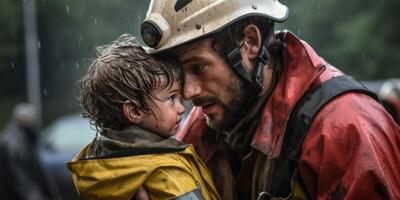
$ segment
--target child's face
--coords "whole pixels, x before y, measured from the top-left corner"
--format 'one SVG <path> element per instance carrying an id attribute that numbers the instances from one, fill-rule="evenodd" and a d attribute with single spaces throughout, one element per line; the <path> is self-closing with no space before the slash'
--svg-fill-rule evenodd
<path id="1" fill-rule="evenodd" d="M 157 93 L 156 95 L 159 99 L 154 99 L 155 104 L 150 106 L 154 114 L 144 115 L 143 120 L 138 124 L 143 128 L 159 134 L 160 135 L 165 137 L 169 137 L 175 135 L 177 131 L 180 126 L 180 122 L 182 118 L 182 114 L 184 113 L 185 109 L 181 101 L 181 97 L 180 88 L 178 82 L 175 82 L 171 88 L 167 88 Z"/>

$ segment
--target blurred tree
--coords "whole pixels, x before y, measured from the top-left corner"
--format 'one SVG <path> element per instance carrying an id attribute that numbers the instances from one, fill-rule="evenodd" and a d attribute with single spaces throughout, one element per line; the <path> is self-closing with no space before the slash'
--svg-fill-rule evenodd
<path id="1" fill-rule="evenodd" d="M 38 1 L 40 10 L 39 17 L 39 26 L 40 32 L 42 75 L 43 99 L 44 121 L 48 122 L 60 115 L 72 112 L 76 112 L 80 110 L 79 104 L 76 98 L 79 94 L 79 90 L 77 82 L 86 72 L 91 60 L 94 55 L 96 46 L 107 43 L 116 38 L 123 33 L 129 33 L 139 36 L 139 26 L 148 4 L 144 1 L 135 0 L 125 1 L 117 0 L 113 1 L 103 0 L 90 0 L 84 1 L 61 0 L 57 1 Z"/>
<path id="2" fill-rule="evenodd" d="M 130 33 L 139 37 L 139 30 L 140 24 L 144 17 L 149 1 L 131 0 L 116 0 L 112 1 L 104 0 L 88 0 L 84 1 L 68 0 L 51 1 L 47 0 L 36 0 L 37 8 L 39 39 L 38 44 L 40 51 L 41 79 L 44 126 L 59 116 L 69 113 L 80 111 L 80 107 L 76 99 L 79 93 L 77 82 L 86 72 L 91 60 L 94 55 L 96 46 L 107 43 L 124 33 Z M 0 34 L 0 74 L 1 78 L 0 93 L 0 127 L 4 126 L 13 106 L 22 101 L 27 101 L 26 88 L 23 27 L 22 5 L 26 0 L 19 1 L 11 0 L 1 0 L 0 5 L 0 26 L 2 30 Z"/>
<path id="3" fill-rule="evenodd" d="M 400 25 L 399 16 L 400 1 L 396 0 L 372 0 L 343 2 L 332 0 L 319 0 L 295 1 L 283 0 L 282 2 L 288 5 L 290 10 L 289 20 L 280 26 L 280 28 L 288 28 L 312 45 L 320 55 L 333 65 L 346 72 L 360 79 L 379 79 L 400 76 L 400 40 L 398 36 L 400 33 Z"/>
<path id="4" fill-rule="evenodd" d="M 25 92 L 26 85 L 25 78 L 24 56 L 22 24 L 22 1 L 2 0 L 0 3 L 0 25 L 1 29 L 0 34 L 0 104 L 0 129 L 4 128 L 7 119 L 8 119 L 14 104 L 17 102 L 23 101 L 26 97 Z"/>

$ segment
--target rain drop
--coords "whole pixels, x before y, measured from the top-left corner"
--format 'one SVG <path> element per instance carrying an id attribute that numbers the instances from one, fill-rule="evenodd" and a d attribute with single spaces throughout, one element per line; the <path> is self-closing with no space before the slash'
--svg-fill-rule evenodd
<path id="1" fill-rule="evenodd" d="M 43 89 L 43 96 L 47 96 L 48 94 L 48 93 L 47 89 Z"/>
<path id="2" fill-rule="evenodd" d="M 80 34 L 78 40 L 78 46 L 80 46 L 83 41 L 83 37 L 82 34 Z"/>
<path id="3" fill-rule="evenodd" d="M 41 42 L 39 41 L 37 41 L 37 46 L 39 50 L 41 47 Z"/>
<path id="4" fill-rule="evenodd" d="M 66 5 L 66 10 L 69 16 L 70 12 L 69 7 L 70 6 Z"/>
<path id="5" fill-rule="evenodd" d="M 14 69 L 15 69 L 15 63 L 13 62 L 11 62 L 11 68 Z"/>
<path id="6" fill-rule="evenodd" d="M 95 25 L 97 25 L 97 19 L 95 17 L 94 20 Z"/>
<path id="7" fill-rule="evenodd" d="M 301 29 L 297 28 L 297 31 L 296 31 L 299 36 L 303 35 L 302 34 L 302 33 Z"/>
<path id="8" fill-rule="evenodd" d="M 76 65 L 76 69 L 80 69 L 80 65 L 77 61 L 75 64 Z"/>

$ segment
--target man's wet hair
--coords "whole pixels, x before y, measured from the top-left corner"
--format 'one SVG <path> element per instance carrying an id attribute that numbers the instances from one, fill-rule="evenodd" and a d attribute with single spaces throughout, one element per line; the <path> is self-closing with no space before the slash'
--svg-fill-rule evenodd
<path id="1" fill-rule="evenodd" d="M 124 103 L 129 102 L 138 110 L 148 114 L 152 113 L 150 108 L 156 98 L 156 93 L 161 90 L 171 87 L 176 80 L 181 85 L 179 68 L 171 63 L 163 61 L 149 54 L 140 46 L 135 37 L 128 34 L 123 34 L 116 40 L 106 45 L 96 48 L 97 52 L 94 60 L 89 67 L 88 72 L 82 79 L 80 83 L 81 90 L 79 100 L 85 110 L 82 117 L 88 118 L 91 124 L 95 126 L 97 130 L 108 128 L 116 130 L 121 130 L 129 126 L 130 123 L 123 113 L 122 107 Z"/>

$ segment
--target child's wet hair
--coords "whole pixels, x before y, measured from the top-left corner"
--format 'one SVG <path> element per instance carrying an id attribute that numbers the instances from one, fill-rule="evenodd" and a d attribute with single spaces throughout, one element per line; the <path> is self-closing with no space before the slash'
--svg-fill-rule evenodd
<path id="1" fill-rule="evenodd" d="M 154 99 L 156 99 L 156 92 L 171 87 L 176 80 L 181 85 L 179 68 L 174 64 L 159 59 L 147 53 L 138 43 L 135 37 L 128 34 L 124 34 L 108 45 L 101 46 L 97 48 L 96 57 L 90 66 L 87 73 L 81 81 L 81 91 L 79 100 L 85 109 L 83 116 L 89 119 L 92 124 L 98 129 L 109 128 L 117 130 L 121 130 L 129 126 L 129 122 L 125 117 L 122 110 L 122 105 L 128 100 L 135 108 L 145 113 L 151 114 L 150 105 L 154 103 Z"/>

